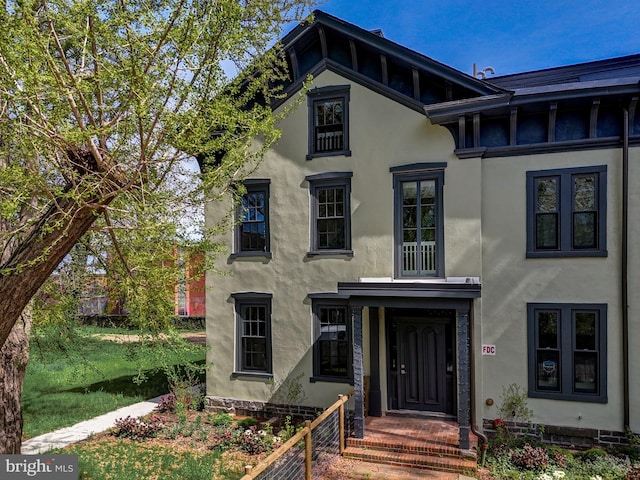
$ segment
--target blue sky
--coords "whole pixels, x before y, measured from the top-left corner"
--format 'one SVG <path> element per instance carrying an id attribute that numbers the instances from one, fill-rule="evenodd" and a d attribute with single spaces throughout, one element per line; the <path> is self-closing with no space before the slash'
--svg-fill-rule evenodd
<path id="1" fill-rule="evenodd" d="M 611 0 L 607 1 L 587 0 L 511 0 L 406 0 L 402 1 L 384 0 L 324 0 L 317 8 L 368 30 L 381 28 L 386 38 L 471 75 L 474 62 L 480 70 L 490 65 L 500 75 L 640 53 L 640 2 L 636 0 Z"/>

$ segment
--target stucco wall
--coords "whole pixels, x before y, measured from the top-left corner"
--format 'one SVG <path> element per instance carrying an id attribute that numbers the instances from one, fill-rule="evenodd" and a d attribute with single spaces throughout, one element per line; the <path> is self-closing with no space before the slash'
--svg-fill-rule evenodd
<path id="1" fill-rule="evenodd" d="M 496 345 L 496 356 L 482 356 L 483 398 L 493 398 L 496 403 L 492 408 L 483 404 L 484 418 L 496 418 L 503 386 L 515 383 L 527 389 L 527 302 L 567 303 L 607 303 L 608 403 L 592 403 L 529 398 L 529 406 L 534 412 L 534 421 L 544 424 L 622 430 L 621 324 L 620 301 L 620 197 L 621 154 L 619 150 L 588 151 L 489 159 L 483 159 L 483 208 L 482 343 Z M 603 258 L 526 258 L 526 172 L 530 171 L 592 165 L 607 165 L 607 256 Z"/>
<path id="2" fill-rule="evenodd" d="M 629 253 L 629 338 L 630 400 L 630 426 L 634 432 L 640 432 L 640 252 L 638 241 L 640 237 L 640 188 L 637 183 L 640 178 L 640 147 L 630 148 L 629 157 L 629 176 L 630 180 L 629 197 Z M 610 355 L 611 365 L 621 365 L 622 351 L 612 351 Z"/>
<path id="3" fill-rule="evenodd" d="M 504 386 L 515 383 L 527 388 L 527 303 L 603 303 L 608 305 L 607 326 L 607 404 L 529 398 L 535 423 L 621 430 L 623 401 L 620 276 L 621 148 L 515 157 L 459 159 L 453 154 L 454 142 L 446 129 L 431 125 L 425 116 L 354 83 L 350 92 L 350 157 L 338 156 L 306 160 L 308 121 L 306 101 L 279 124 L 284 134 L 251 177 L 270 179 L 270 231 L 272 259 L 220 257 L 217 268 L 229 275 L 207 274 L 207 324 L 210 349 L 207 360 L 214 363 L 207 376 L 207 395 L 249 400 L 270 401 L 283 379 L 301 374 L 308 405 L 324 406 L 352 387 L 345 384 L 307 382 L 312 373 L 312 321 L 310 293 L 336 292 L 337 282 L 356 281 L 361 277 L 393 277 L 393 183 L 389 167 L 424 162 L 447 162 L 444 177 L 445 251 L 445 276 L 481 276 L 482 294 L 473 311 L 478 422 L 495 417 Z M 526 171 L 607 164 L 607 257 L 599 258 L 526 259 Z M 309 187 L 305 177 L 317 173 L 351 171 L 352 256 L 309 256 Z M 235 352 L 234 292 L 272 292 L 273 383 L 264 379 L 233 377 Z M 634 179 L 640 178 L 640 148 L 630 149 L 632 187 L 630 198 L 630 309 L 631 427 L 640 432 L 640 376 L 634 365 L 640 365 L 640 332 L 639 325 L 640 254 L 634 243 L 640 235 L 640 188 L 633 188 Z M 314 86 L 345 85 L 351 82 L 327 70 L 314 80 Z M 211 225 L 230 205 L 210 204 L 207 220 Z M 367 309 L 364 313 L 365 374 L 369 373 Z M 381 310 L 381 366 L 385 362 L 384 314 Z M 497 349 L 496 356 L 481 356 L 481 344 L 494 344 Z M 385 409 L 386 373 L 381 369 L 382 402 Z M 231 225 L 224 240 L 232 245 Z M 495 402 L 491 408 L 484 403 L 489 397 Z"/>
<path id="4" fill-rule="evenodd" d="M 336 292 L 338 281 L 356 281 L 361 277 L 393 277 L 393 182 L 389 167 L 424 162 L 446 162 L 444 193 L 445 217 L 445 263 L 447 276 L 479 276 L 481 271 L 480 190 L 480 161 L 462 161 L 453 156 L 454 141 L 444 128 L 430 125 L 425 116 L 356 84 L 352 84 L 350 94 L 350 157 L 338 156 L 307 160 L 307 107 L 305 101 L 279 125 L 283 133 L 276 147 L 270 152 L 251 177 L 271 179 L 270 194 L 271 259 L 257 258 L 230 259 L 226 256 L 220 257 L 219 268 L 231 274 L 224 276 L 208 273 L 207 322 L 211 348 L 208 359 L 214 363 L 207 377 L 208 395 L 269 401 L 273 387 L 263 379 L 231 378 L 235 356 L 233 292 L 273 292 L 272 311 L 273 364 L 276 386 L 290 371 L 293 376 L 303 372 L 308 405 L 330 404 L 339 394 L 350 390 L 349 385 L 320 382 L 313 384 L 306 383 L 312 374 L 312 322 L 310 293 Z M 351 187 L 352 241 L 353 256 L 309 257 L 309 188 L 304 176 L 335 171 L 352 171 Z M 351 82 L 331 72 L 324 72 L 314 80 L 314 86 L 345 85 Z M 219 212 L 228 210 L 212 203 L 208 211 L 208 220 L 211 225 Z M 365 308 L 365 374 L 368 374 L 368 326 Z M 231 245 L 232 237 L 230 231 L 225 240 Z"/>

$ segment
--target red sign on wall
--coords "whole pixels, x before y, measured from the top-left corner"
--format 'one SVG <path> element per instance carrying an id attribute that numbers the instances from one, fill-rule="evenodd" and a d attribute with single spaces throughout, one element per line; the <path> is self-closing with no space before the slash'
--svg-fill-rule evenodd
<path id="1" fill-rule="evenodd" d="M 495 345 L 491 345 L 483 344 L 482 347 L 482 354 L 485 355 L 496 355 L 496 349 Z"/>

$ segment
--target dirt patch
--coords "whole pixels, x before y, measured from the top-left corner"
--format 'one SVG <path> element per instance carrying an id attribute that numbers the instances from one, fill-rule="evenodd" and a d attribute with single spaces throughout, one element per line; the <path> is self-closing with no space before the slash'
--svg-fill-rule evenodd
<path id="1" fill-rule="evenodd" d="M 95 334 L 91 336 L 101 340 L 112 341 L 118 343 L 129 343 L 140 342 L 142 339 L 151 340 L 152 336 L 143 336 L 135 334 Z M 206 345 L 206 332 L 192 332 L 190 333 L 181 333 L 180 336 L 190 343 L 201 345 Z M 168 336 L 162 334 L 158 335 L 161 340 L 168 339 Z"/>

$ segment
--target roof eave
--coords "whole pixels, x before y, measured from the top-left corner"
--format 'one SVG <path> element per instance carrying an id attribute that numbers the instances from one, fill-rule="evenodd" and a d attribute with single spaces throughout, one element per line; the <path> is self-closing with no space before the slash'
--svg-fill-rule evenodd
<path id="1" fill-rule="evenodd" d="M 605 96 L 640 94 L 640 78 L 633 78 L 629 77 L 620 79 L 584 82 L 517 89 L 510 94 L 494 95 L 429 105 L 425 105 L 424 110 L 431 122 L 437 124 L 445 124 L 457 121 L 460 116 L 502 110 L 508 107 L 516 107 L 530 104 L 546 102 L 554 102 L 584 98 L 593 98 Z"/>
<path id="2" fill-rule="evenodd" d="M 301 24 L 296 27 L 281 40 L 285 49 L 289 48 L 310 30 L 319 25 L 326 26 L 335 30 L 344 35 L 360 41 L 383 52 L 391 55 L 427 72 L 438 76 L 483 95 L 502 93 L 507 90 L 476 78 L 446 65 L 392 41 L 335 17 L 320 10 L 315 10 L 313 14 L 313 22 Z"/>
<path id="3" fill-rule="evenodd" d="M 467 99 L 428 105 L 423 106 L 425 113 L 432 123 L 439 124 L 449 123 L 457 120 L 460 116 L 476 112 L 501 109 L 509 105 L 513 96 L 513 93 L 500 93 L 502 94 L 489 95 L 481 97 Z"/>

